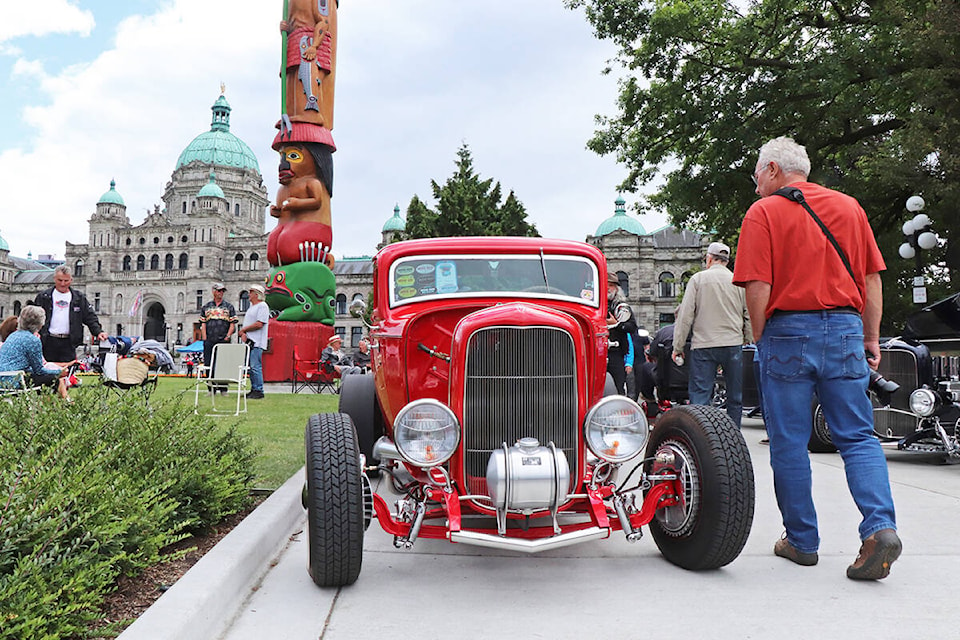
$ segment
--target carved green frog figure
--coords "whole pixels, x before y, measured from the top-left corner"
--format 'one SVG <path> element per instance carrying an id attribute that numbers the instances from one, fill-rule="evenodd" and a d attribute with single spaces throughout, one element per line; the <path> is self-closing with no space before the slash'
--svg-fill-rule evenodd
<path id="1" fill-rule="evenodd" d="M 298 262 L 272 268 L 267 277 L 266 301 L 271 310 L 271 316 L 278 321 L 318 322 L 332 326 L 335 319 L 335 279 L 333 273 L 325 264 L 317 262 Z"/>

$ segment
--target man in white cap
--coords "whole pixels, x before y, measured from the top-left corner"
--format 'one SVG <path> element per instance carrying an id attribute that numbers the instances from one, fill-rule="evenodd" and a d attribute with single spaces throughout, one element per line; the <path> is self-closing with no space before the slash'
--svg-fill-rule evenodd
<path id="1" fill-rule="evenodd" d="M 681 356 L 687 337 L 692 336 L 689 363 L 688 393 L 691 404 L 704 405 L 710 404 L 718 366 L 722 368 L 726 392 L 726 411 L 738 428 L 742 418 L 742 345 L 753 341 L 751 327 L 744 290 L 733 284 L 733 274 L 727 266 L 730 258 L 730 248 L 721 242 L 712 242 L 708 247 L 705 259 L 705 269 L 693 275 L 686 286 L 676 322 L 673 346 L 673 358 Z"/>
<path id="2" fill-rule="evenodd" d="M 251 390 L 247 395 L 247 399 L 260 399 L 264 398 L 262 364 L 262 354 L 267 346 L 269 315 L 268 305 L 264 302 L 265 290 L 262 285 L 256 284 L 250 286 L 248 291 L 251 304 L 244 318 L 245 325 L 239 329 L 240 339 L 249 343 L 250 347 L 250 360 L 249 358 Z"/>
<path id="3" fill-rule="evenodd" d="M 362 374 L 363 370 L 360 366 L 355 366 L 352 359 L 342 349 L 342 337 L 334 333 L 328 340 L 328 346 L 323 349 L 321 355 L 321 366 L 327 368 L 331 368 L 341 375 Z"/>

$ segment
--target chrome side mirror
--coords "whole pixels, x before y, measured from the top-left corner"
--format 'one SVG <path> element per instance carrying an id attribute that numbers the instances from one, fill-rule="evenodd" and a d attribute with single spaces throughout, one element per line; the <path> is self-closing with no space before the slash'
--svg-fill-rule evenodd
<path id="1" fill-rule="evenodd" d="M 615 308 L 613 314 L 614 318 L 620 323 L 626 322 L 631 318 L 632 312 L 630 306 L 626 303 L 619 303 Z"/>

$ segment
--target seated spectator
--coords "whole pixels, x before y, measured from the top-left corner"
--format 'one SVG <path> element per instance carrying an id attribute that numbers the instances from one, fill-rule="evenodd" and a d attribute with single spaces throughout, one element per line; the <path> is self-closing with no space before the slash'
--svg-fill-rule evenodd
<path id="1" fill-rule="evenodd" d="M 334 334 L 328 341 L 328 346 L 324 348 L 321 354 L 320 365 L 326 370 L 332 369 L 342 376 L 345 375 L 363 373 L 363 368 L 354 365 L 353 360 L 342 351 L 342 338 L 338 335 Z"/>
<path id="2" fill-rule="evenodd" d="M 18 322 L 19 329 L 11 334 L 0 346 L 0 371 L 24 371 L 31 386 L 48 386 L 57 390 L 61 397 L 69 401 L 66 384 L 67 368 L 50 364 L 44 365 L 41 341 L 38 334 L 45 321 L 45 311 L 40 307 L 31 305 L 24 308 L 21 312 Z"/>
<path id="3" fill-rule="evenodd" d="M 353 355 L 353 364 L 365 370 L 371 370 L 371 363 L 370 346 L 369 342 L 365 337 L 359 341 L 357 350 Z"/>
<path id="4" fill-rule="evenodd" d="M 11 334 L 17 330 L 18 322 L 17 316 L 9 316 L 0 323 L 0 344 L 2 344 Z"/>

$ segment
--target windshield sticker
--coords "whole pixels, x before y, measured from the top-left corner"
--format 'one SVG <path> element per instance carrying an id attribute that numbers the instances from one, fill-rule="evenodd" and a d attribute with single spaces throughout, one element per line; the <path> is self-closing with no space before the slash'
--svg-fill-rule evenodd
<path id="1" fill-rule="evenodd" d="M 453 262 L 447 261 L 437 263 L 436 268 L 436 291 L 441 294 L 448 293 L 453 293 L 458 291 L 456 266 Z"/>

